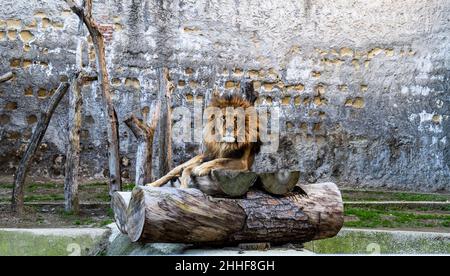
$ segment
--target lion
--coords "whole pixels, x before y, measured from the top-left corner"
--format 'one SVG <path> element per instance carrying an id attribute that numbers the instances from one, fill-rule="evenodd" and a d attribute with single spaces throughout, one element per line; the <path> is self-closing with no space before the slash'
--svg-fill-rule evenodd
<path id="1" fill-rule="evenodd" d="M 191 176 L 204 176 L 209 174 L 213 169 L 219 169 L 245 171 L 249 171 L 254 161 L 255 156 L 259 151 L 260 144 L 258 130 L 258 122 L 255 108 L 254 107 L 257 95 L 254 89 L 254 85 L 252 81 L 243 81 L 241 84 L 240 94 L 229 94 L 221 96 L 217 93 L 213 93 L 212 99 L 205 112 L 207 120 L 203 130 L 203 144 L 205 149 L 203 153 L 180 165 L 173 169 L 166 175 L 154 182 L 146 185 L 148 186 L 159 187 L 178 177 L 181 184 L 180 188 L 187 188 L 190 180 Z"/>

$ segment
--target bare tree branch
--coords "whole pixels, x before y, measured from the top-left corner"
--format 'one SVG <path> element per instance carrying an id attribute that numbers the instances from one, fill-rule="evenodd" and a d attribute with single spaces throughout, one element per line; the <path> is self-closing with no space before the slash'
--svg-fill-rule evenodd
<path id="1" fill-rule="evenodd" d="M 149 127 L 145 122 L 141 122 L 134 114 L 130 115 L 124 122 L 130 129 L 138 140 L 138 147 L 136 155 L 136 171 L 135 180 L 136 186 L 142 186 L 152 181 L 152 165 L 153 143 L 154 135 L 158 120 L 160 107 L 159 104 L 154 113 L 152 121 Z"/>
<path id="2" fill-rule="evenodd" d="M 122 187 L 121 186 L 119 142 L 118 123 L 117 115 L 112 101 L 109 77 L 106 61 L 105 52 L 105 43 L 104 38 L 92 16 L 92 0 L 85 0 L 84 4 L 84 8 L 80 7 L 72 0 L 65 0 L 71 9 L 86 26 L 92 39 L 95 51 L 98 75 L 98 80 L 99 82 L 106 113 L 109 123 L 107 126 L 108 140 L 109 172 L 110 176 L 110 196 L 116 191 L 120 191 Z"/>
<path id="3" fill-rule="evenodd" d="M 13 212 L 20 214 L 23 213 L 24 201 L 24 186 L 27 173 L 36 152 L 45 134 L 51 119 L 55 110 L 66 93 L 69 87 L 69 82 L 62 82 L 50 100 L 46 109 L 42 111 L 39 120 L 24 154 L 19 164 L 14 177 L 14 183 L 11 208 Z M 77 77 L 78 73 L 76 75 L 71 77 L 71 81 Z"/>

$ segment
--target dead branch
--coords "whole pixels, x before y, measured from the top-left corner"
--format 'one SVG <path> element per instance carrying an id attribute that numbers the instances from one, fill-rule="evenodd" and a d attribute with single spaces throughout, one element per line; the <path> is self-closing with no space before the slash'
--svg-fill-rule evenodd
<path id="1" fill-rule="evenodd" d="M 141 121 L 134 115 L 129 116 L 124 122 L 131 130 L 138 141 L 138 147 L 136 155 L 136 173 L 135 180 L 136 186 L 140 186 L 145 185 L 145 183 L 151 182 L 152 174 L 152 165 L 153 143 L 154 135 L 159 115 L 159 105 L 154 114 L 151 125 L 149 126 L 144 122 Z"/>
<path id="2" fill-rule="evenodd" d="M 71 86 L 69 97 L 69 119 L 68 117 L 69 125 L 69 142 L 66 153 L 65 174 L 64 186 L 65 206 L 65 210 L 68 212 L 72 211 L 76 214 L 79 214 L 78 178 L 81 148 L 80 143 L 80 137 L 82 113 L 81 111 L 83 102 L 82 97 L 81 90 L 83 83 L 83 78 L 80 74 L 79 78 L 73 80 Z"/>
<path id="3" fill-rule="evenodd" d="M 84 24 L 88 30 L 92 40 L 95 49 L 98 77 L 99 82 L 105 109 L 109 122 L 107 126 L 108 140 L 109 172 L 110 176 L 110 196 L 116 191 L 121 191 L 120 158 L 119 147 L 118 122 L 117 115 L 115 111 L 111 96 L 110 87 L 109 76 L 107 68 L 105 53 L 105 43 L 104 38 L 92 16 L 92 0 L 84 0 L 84 8 L 80 7 L 72 0 L 65 0 L 71 9 L 79 18 Z"/>
<path id="4" fill-rule="evenodd" d="M 12 201 L 12 211 L 19 214 L 23 213 L 24 201 L 24 185 L 27 173 L 36 152 L 45 134 L 55 110 L 66 93 L 69 87 L 69 82 L 62 82 L 50 100 L 46 109 L 41 112 L 39 120 L 24 154 L 19 164 L 15 174 Z M 79 75 L 77 74 L 71 78 L 71 82 Z"/>
<path id="5" fill-rule="evenodd" d="M 167 68 L 163 68 L 160 72 L 159 83 L 159 102 L 161 106 L 161 113 L 159 119 L 158 127 L 159 157 L 159 170 L 157 174 L 156 173 L 156 178 L 160 178 L 169 172 L 172 166 L 171 164 L 172 158 L 172 145 L 171 108 L 171 98 L 175 85 L 170 81 L 169 71 Z"/>

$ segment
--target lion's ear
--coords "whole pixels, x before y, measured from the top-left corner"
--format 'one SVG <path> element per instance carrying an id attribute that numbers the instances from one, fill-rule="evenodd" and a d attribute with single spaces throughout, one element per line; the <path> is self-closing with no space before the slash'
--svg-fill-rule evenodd
<path id="1" fill-rule="evenodd" d="M 254 86 L 254 81 L 250 80 L 243 80 L 241 83 L 241 95 L 244 95 L 246 99 L 247 100 L 253 105 L 257 99 L 258 97 L 258 93 L 255 91 Z"/>

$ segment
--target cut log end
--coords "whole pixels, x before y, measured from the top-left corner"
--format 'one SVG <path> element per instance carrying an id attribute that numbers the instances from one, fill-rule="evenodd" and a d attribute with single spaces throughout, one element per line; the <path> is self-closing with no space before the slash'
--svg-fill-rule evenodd
<path id="1" fill-rule="evenodd" d="M 135 188 L 130 195 L 132 199 L 127 209 L 126 228 L 128 235 L 132 242 L 136 242 L 140 240 L 144 228 L 145 222 L 145 208 L 146 210 L 145 201 L 145 194 L 144 190 L 139 188 Z"/>
<path id="2" fill-rule="evenodd" d="M 128 233 L 127 226 L 127 210 L 130 203 L 131 197 L 131 193 L 129 192 L 117 192 L 113 194 L 111 201 L 111 205 L 114 212 L 114 216 L 116 224 L 118 228 L 122 233 L 126 234 Z"/>
<path id="3" fill-rule="evenodd" d="M 214 196 L 233 197 L 240 197 L 244 195 L 248 192 L 249 188 L 253 186 L 257 179 L 257 174 L 252 172 L 233 171 L 231 170 L 226 171 L 224 170 L 213 170 L 209 175 L 200 177 L 192 177 L 191 182 L 189 186 L 192 188 L 196 188 L 200 190 L 204 193 L 208 195 Z"/>
<path id="4" fill-rule="evenodd" d="M 297 171 L 293 172 L 285 171 L 281 171 L 277 173 L 263 173 L 259 175 L 262 184 L 264 189 L 268 192 L 275 195 L 284 195 L 289 193 L 293 191 L 299 180 L 300 176 L 300 172 Z"/>

